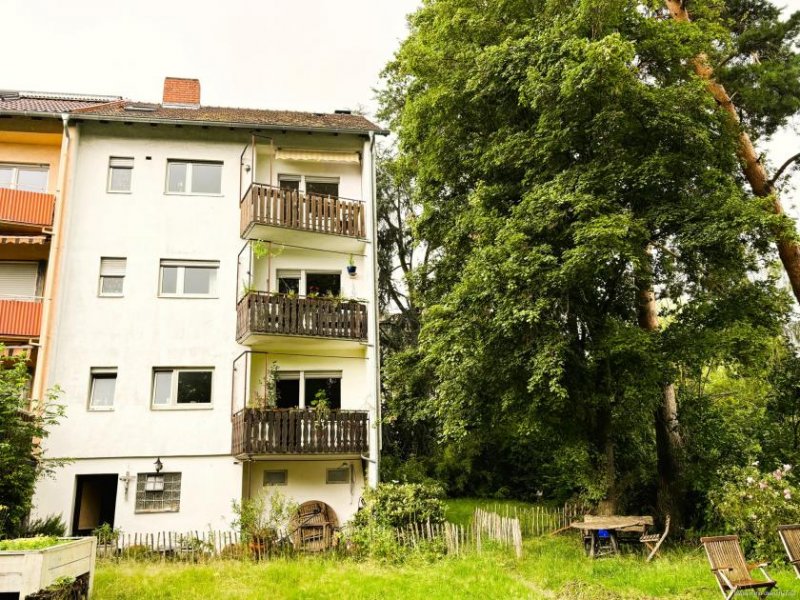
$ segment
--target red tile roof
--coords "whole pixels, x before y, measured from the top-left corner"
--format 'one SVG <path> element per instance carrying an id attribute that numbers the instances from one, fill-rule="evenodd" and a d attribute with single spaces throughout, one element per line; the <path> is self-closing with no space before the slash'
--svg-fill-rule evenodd
<path id="1" fill-rule="evenodd" d="M 247 126 L 256 127 L 263 126 L 277 128 L 311 130 L 331 130 L 356 133 L 385 132 L 382 128 L 360 115 L 337 113 L 321 113 L 224 107 L 201 106 L 197 108 L 167 107 L 160 104 L 125 101 L 78 109 L 72 113 L 78 118 L 83 116 L 113 120 L 130 121 L 180 123 L 216 126 Z"/>
<path id="2" fill-rule="evenodd" d="M 52 114 L 68 112 L 78 109 L 94 106 L 112 101 L 119 101 L 120 97 L 65 94 L 33 92 L 5 91 L 0 91 L 0 113 L 31 113 Z"/>

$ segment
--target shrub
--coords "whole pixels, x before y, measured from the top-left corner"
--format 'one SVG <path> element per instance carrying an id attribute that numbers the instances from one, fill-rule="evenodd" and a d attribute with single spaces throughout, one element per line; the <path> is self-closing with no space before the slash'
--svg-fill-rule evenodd
<path id="1" fill-rule="evenodd" d="M 42 518 L 33 519 L 28 522 L 25 528 L 25 537 L 46 536 L 64 537 L 66 530 L 66 526 L 61 515 L 52 514 Z"/>
<path id="2" fill-rule="evenodd" d="M 112 528 L 111 525 L 107 523 L 103 523 L 92 531 L 92 535 L 98 538 L 98 545 L 115 544 L 123 532 L 118 528 Z"/>
<path id="3" fill-rule="evenodd" d="M 233 500 L 233 508 L 236 518 L 233 522 L 234 526 L 240 528 L 243 542 L 249 543 L 258 540 L 259 542 L 276 540 L 287 534 L 291 520 L 297 513 L 299 507 L 297 503 L 276 490 L 271 493 L 263 493 L 251 498 L 243 499 L 241 503 Z"/>
<path id="4" fill-rule="evenodd" d="M 414 522 L 423 522 L 440 523 L 445 520 L 445 507 L 442 499 L 443 491 L 439 486 L 427 484 L 414 484 L 382 483 L 375 488 L 366 490 L 364 497 L 365 506 L 356 515 L 354 519 L 354 526 L 359 527 L 370 525 L 380 525 L 392 528 L 404 526 Z"/>
<path id="5" fill-rule="evenodd" d="M 762 471 L 757 461 L 749 466 L 734 470 L 719 488 L 709 493 L 713 515 L 724 527 L 727 532 L 739 535 L 745 551 L 760 559 L 774 559 L 785 554 L 777 532 L 777 525 L 800 522 L 800 490 L 797 486 L 791 465 L 780 465 L 773 471 Z"/>

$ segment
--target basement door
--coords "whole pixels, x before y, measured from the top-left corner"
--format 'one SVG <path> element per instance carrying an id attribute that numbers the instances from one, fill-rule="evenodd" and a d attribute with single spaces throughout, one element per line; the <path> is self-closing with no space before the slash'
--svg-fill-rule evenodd
<path id="1" fill-rule="evenodd" d="M 76 475 L 76 489 L 75 504 L 73 514 L 72 533 L 76 536 L 82 536 L 91 535 L 92 530 L 106 522 L 113 528 L 114 523 L 118 478 L 118 474 L 102 474 L 98 475 Z"/>

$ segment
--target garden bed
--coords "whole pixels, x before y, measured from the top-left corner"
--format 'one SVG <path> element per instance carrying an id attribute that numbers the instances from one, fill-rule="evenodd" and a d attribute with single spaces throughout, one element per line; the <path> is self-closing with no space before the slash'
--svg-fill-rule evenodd
<path id="1" fill-rule="evenodd" d="M 95 565 L 96 537 L 87 538 L 32 538 L 8 541 L 3 544 L 4 550 L 0 550 L 0 593 L 18 593 L 21 600 L 46 588 L 58 581 L 77 579 L 88 573 L 88 591 L 91 592 Z"/>

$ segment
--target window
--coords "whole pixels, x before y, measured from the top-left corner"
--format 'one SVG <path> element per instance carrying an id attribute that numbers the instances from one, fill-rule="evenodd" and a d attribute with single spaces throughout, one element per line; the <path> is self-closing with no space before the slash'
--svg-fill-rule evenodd
<path id="1" fill-rule="evenodd" d="M 45 165 L 1 164 L 0 164 L 0 188 L 6 188 L 37 192 L 47 192 L 49 173 L 49 167 Z"/>
<path id="2" fill-rule="evenodd" d="M 278 175 L 279 188 L 285 190 L 290 190 L 295 192 L 299 192 L 300 186 L 301 177 L 298 175 Z"/>
<path id="3" fill-rule="evenodd" d="M 39 264 L 36 262 L 20 262 L 2 261 L 0 264 L 0 298 L 32 300 L 37 297 L 37 293 L 39 289 Z"/>
<path id="4" fill-rule="evenodd" d="M 134 163 L 134 159 L 129 157 L 110 157 L 109 162 L 109 167 L 107 191 L 127 193 L 131 191 L 132 179 L 132 172 Z"/>
<path id="5" fill-rule="evenodd" d="M 123 287 L 126 269 L 126 258 L 113 258 L 103 257 L 101 260 L 100 269 L 99 296 L 121 297 L 123 294 Z"/>
<path id="6" fill-rule="evenodd" d="M 298 270 L 277 270 L 278 293 L 295 293 L 299 295 L 318 296 L 341 296 L 341 272 L 310 272 Z"/>
<path id="7" fill-rule="evenodd" d="M 341 409 L 341 372 L 294 372 L 288 371 L 286 372 L 278 372 L 277 391 L 277 408 L 312 408 L 318 395 L 324 393 L 330 409 Z"/>
<path id="8" fill-rule="evenodd" d="M 350 483 L 351 478 L 349 465 L 337 468 L 326 470 L 326 484 L 346 484 Z"/>
<path id="9" fill-rule="evenodd" d="M 263 474 L 263 485 L 268 486 L 287 485 L 288 477 L 288 470 L 266 470 Z"/>
<path id="10" fill-rule="evenodd" d="M 152 404 L 154 408 L 164 408 L 187 407 L 211 404 L 212 378 L 213 371 L 209 369 L 154 369 Z"/>
<path id="11" fill-rule="evenodd" d="M 159 296 L 178 297 L 216 297 L 216 288 L 217 274 L 219 266 L 219 262 L 183 261 L 161 260 Z"/>
<path id="12" fill-rule="evenodd" d="M 137 473 L 137 486 L 135 512 L 179 512 L 180 505 L 181 473 Z"/>
<path id="13" fill-rule="evenodd" d="M 167 170 L 167 192 L 177 194 L 201 194 L 212 195 L 221 194 L 222 162 L 204 162 L 168 161 Z"/>
<path id="14" fill-rule="evenodd" d="M 335 197 L 339 195 L 339 182 L 338 178 L 316 178 L 306 177 L 306 193 L 315 195 Z"/>
<path id="15" fill-rule="evenodd" d="M 114 368 L 93 368 L 91 371 L 91 383 L 89 403 L 89 408 L 95 410 L 108 410 L 113 408 L 115 389 L 117 377 L 117 370 Z"/>

